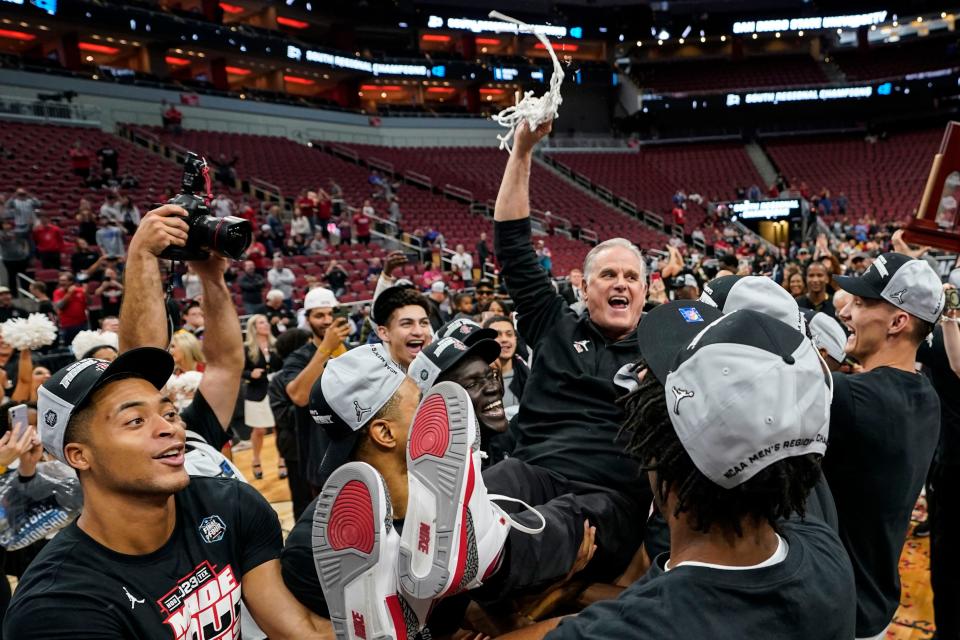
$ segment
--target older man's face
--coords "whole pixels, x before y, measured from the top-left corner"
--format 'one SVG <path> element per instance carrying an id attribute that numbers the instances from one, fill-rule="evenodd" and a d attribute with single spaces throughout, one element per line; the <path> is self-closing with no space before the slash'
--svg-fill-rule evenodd
<path id="1" fill-rule="evenodd" d="M 624 337 L 636 328 L 646 299 L 646 283 L 644 278 L 642 261 L 632 251 L 625 247 L 614 246 L 601 252 L 593 261 L 592 268 L 584 287 L 587 308 L 592 322 L 608 337 L 619 339 Z"/>

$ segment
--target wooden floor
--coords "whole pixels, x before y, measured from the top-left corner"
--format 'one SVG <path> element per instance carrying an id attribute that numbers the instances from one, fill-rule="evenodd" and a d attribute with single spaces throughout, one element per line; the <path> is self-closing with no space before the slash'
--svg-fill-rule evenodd
<path id="1" fill-rule="evenodd" d="M 932 595 L 929 584 L 929 537 L 921 539 L 910 537 L 905 544 L 900 563 L 902 586 L 902 600 L 893 624 L 887 634 L 887 640 L 918 640 L 932 638 L 933 631 Z M 293 524 L 290 496 L 285 480 L 279 480 L 277 473 L 277 455 L 273 436 L 266 436 L 262 456 L 264 476 L 263 480 L 254 480 L 251 466 L 252 452 L 248 450 L 235 453 L 234 460 L 251 484 L 259 490 L 274 507 L 280 518 L 284 534 L 288 533 Z M 925 507 L 922 499 L 914 514 L 915 518 L 925 518 Z"/>

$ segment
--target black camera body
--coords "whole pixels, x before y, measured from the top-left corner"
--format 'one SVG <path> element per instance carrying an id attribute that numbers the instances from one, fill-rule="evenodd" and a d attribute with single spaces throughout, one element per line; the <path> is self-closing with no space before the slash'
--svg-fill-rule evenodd
<path id="1" fill-rule="evenodd" d="M 212 251 L 238 261 L 252 242 L 252 226 L 249 221 L 234 216 L 218 217 L 211 215 L 207 202 L 212 195 L 209 168 L 205 159 L 189 151 L 185 161 L 181 183 L 181 192 L 167 202 L 181 207 L 187 211 L 188 236 L 186 245 L 182 247 L 170 245 L 160 254 L 161 258 L 181 261 L 206 260 Z"/>

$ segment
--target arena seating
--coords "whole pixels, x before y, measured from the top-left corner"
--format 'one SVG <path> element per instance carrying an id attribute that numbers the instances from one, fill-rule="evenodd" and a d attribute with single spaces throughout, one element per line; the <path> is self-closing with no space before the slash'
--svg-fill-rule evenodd
<path id="1" fill-rule="evenodd" d="M 832 57 L 849 80 L 866 80 L 901 77 L 907 74 L 947 68 L 960 65 L 960 59 L 955 38 L 933 38 L 882 46 L 876 46 L 863 51 L 856 50 L 837 52 Z"/>
<path id="2" fill-rule="evenodd" d="M 4 121 L 0 131 L 0 146 L 13 153 L 13 158 L 0 157 L 0 182 L 4 185 L 3 190 L 12 192 L 16 187 L 23 186 L 43 202 L 42 211 L 53 218 L 59 218 L 69 236 L 76 225 L 74 218 L 80 198 L 87 197 L 97 211 L 103 200 L 103 194 L 85 187 L 81 178 L 72 174 L 68 154 L 69 148 L 79 140 L 91 154 L 106 145 L 112 146 L 119 153 L 119 172 L 121 176 L 132 174 L 139 182 L 139 188 L 124 190 L 144 212 L 160 199 L 167 189 L 176 189 L 180 179 L 180 169 L 173 163 L 162 159 L 138 146 L 97 129 L 78 127 L 30 124 Z M 92 160 L 94 168 L 100 166 L 95 156 Z"/>
<path id="3" fill-rule="evenodd" d="M 856 220 L 865 215 L 875 216 L 880 222 L 901 219 L 913 215 L 920 200 L 932 160 L 943 134 L 941 129 L 891 135 L 874 143 L 859 139 L 838 140 L 834 137 L 821 137 L 767 142 L 765 146 L 768 153 L 788 181 L 795 184 L 806 182 L 813 193 L 828 188 L 835 198 L 842 191 L 849 198 L 848 216 Z"/>
<path id="4" fill-rule="evenodd" d="M 223 154 L 228 158 L 238 157 L 236 168 L 240 179 L 258 178 L 277 186 L 286 197 L 294 197 L 303 189 L 327 188 L 330 177 L 342 187 L 347 203 L 358 208 L 373 191 L 369 182 L 370 171 L 359 165 L 284 138 L 233 133 L 186 130 L 180 135 L 169 134 L 156 127 L 134 127 L 169 142 L 203 153 L 212 160 Z M 461 242 L 472 252 L 482 231 L 491 232 L 491 222 L 482 216 L 471 213 L 468 206 L 423 189 L 406 185 L 398 192 L 405 230 L 411 232 L 435 229 L 443 234 L 449 248 Z M 550 240 L 556 273 L 566 273 L 571 267 L 580 263 L 588 248 L 585 244 L 559 237 Z M 371 200 L 379 217 L 387 217 L 386 204 L 381 200 Z M 497 185 L 502 167 L 497 165 Z M 372 296 L 372 284 L 367 292 Z M 580 197 L 589 199 L 581 193 L 576 192 Z M 492 233 L 489 242 L 492 249 Z M 474 255 L 476 265 L 479 259 Z"/>
<path id="5" fill-rule="evenodd" d="M 412 170 L 430 177 L 437 186 L 450 184 L 470 191 L 477 201 L 495 201 L 507 157 L 506 153 L 495 148 L 393 148 L 358 145 L 351 145 L 364 158 L 375 158 L 392 163 L 397 171 Z M 596 200 L 551 171 L 535 164 L 532 171 L 530 190 L 531 207 L 543 211 L 547 211 L 567 219 L 573 224 L 596 232 L 601 240 L 617 236 L 629 238 L 642 247 L 662 245 L 668 239 L 664 235 L 638 222 L 624 213 Z"/>
<path id="6" fill-rule="evenodd" d="M 633 65 L 631 75 L 639 86 L 661 92 L 668 93 L 698 92 L 763 87 L 794 86 L 806 86 L 824 83 L 828 80 L 812 56 L 791 54 L 754 58 L 747 58 L 737 61 L 726 59 L 698 59 Z"/>
<path id="7" fill-rule="evenodd" d="M 764 189 L 765 185 L 742 145 L 726 143 L 703 145 L 644 147 L 637 151 L 621 153 L 554 153 L 554 158 L 617 195 L 633 201 L 638 207 L 664 215 L 665 221 L 671 222 L 672 196 L 681 189 L 688 194 L 699 193 L 705 201 L 733 199 L 736 186 L 747 188 L 754 184 Z M 705 217 L 705 208 L 688 202 L 686 218 L 686 231 L 702 227 Z"/>

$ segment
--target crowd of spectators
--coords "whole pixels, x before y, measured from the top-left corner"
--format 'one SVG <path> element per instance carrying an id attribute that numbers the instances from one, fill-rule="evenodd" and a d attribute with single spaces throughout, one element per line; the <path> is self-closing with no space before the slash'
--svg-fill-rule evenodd
<path id="1" fill-rule="evenodd" d="M 5 399 L 34 407 L 33 426 L 0 438 L 0 464 L 25 485 L 35 481 L 38 460 L 62 467 L 85 494 L 79 519 L 51 528 L 56 535 L 6 559 L 7 572 L 22 576 L 3 625 L 8 637 L 162 637 L 200 633 L 200 616 L 245 637 L 362 638 L 375 626 L 381 637 L 627 638 L 668 635 L 797 638 L 881 638 L 899 604 L 897 565 L 914 506 L 925 482 L 931 509 L 937 625 L 942 638 L 956 635 L 955 582 L 956 409 L 960 348 L 957 310 L 946 302 L 960 280 L 955 264 L 946 284 L 935 252 L 906 244 L 898 227 L 838 216 L 824 232 L 776 246 L 730 228 L 707 250 L 681 240 L 641 250 L 622 237 L 602 241 L 567 278 L 554 279 L 550 239 L 532 236 L 527 185 L 533 148 L 550 129 L 518 129 L 496 204 L 492 236 L 447 253 L 437 230 L 414 234 L 417 243 L 374 255 L 379 239 L 393 243 L 403 225 L 397 184 L 373 171 L 369 199 L 350 208 L 336 183 L 298 193 L 289 218 L 279 205 L 233 196 L 236 159 L 218 158 L 215 215 L 246 217 L 256 230 L 245 259 L 232 264 L 217 256 L 179 266 L 158 257 L 185 238 L 184 211 L 168 204 L 141 215 L 118 183 L 119 156 L 98 152 L 102 182 L 79 207 L 75 238 L 42 213 L 42 197 L 18 188 L 4 203 L 0 247 L 9 285 L 0 289 L 0 323 L 42 313 L 60 332 L 53 345 L 19 352 L 0 339 L 0 381 Z M 242 447 L 252 448 L 252 485 L 275 476 L 289 487 L 296 523 L 284 544 L 274 513 L 230 459 Z M 825 216 L 840 212 L 842 198 L 827 191 L 805 196 Z M 267 431 L 276 433 L 277 470 L 263 468 Z M 341 300 L 357 285 L 374 288 L 371 299 L 348 307 Z M 78 180 L 90 177 L 81 146 L 69 150 Z M 682 226 L 685 208 L 704 199 L 678 191 L 673 201 Z M 344 245 L 366 256 L 362 270 L 341 257 Z M 319 267 L 304 276 L 296 268 L 303 255 Z M 183 589 L 201 583 L 206 604 Z M 27 288 L 17 274 L 36 276 Z"/>

